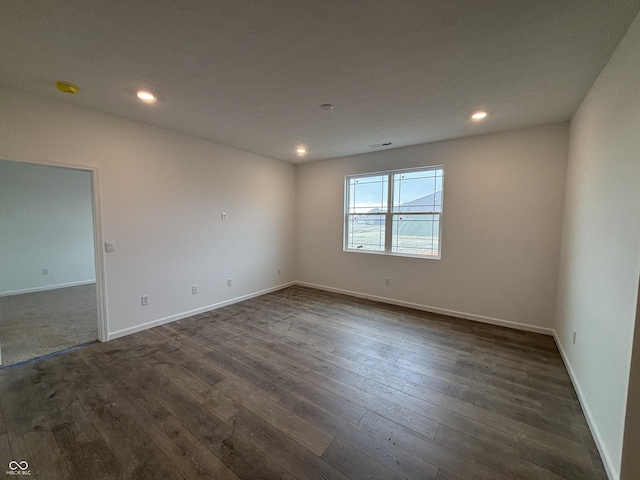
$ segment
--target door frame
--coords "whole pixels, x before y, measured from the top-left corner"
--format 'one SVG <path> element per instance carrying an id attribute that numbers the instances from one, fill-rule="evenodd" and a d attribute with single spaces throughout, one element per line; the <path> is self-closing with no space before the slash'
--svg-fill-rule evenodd
<path id="1" fill-rule="evenodd" d="M 92 194 L 92 213 L 94 248 L 94 256 L 96 283 L 96 302 L 97 322 L 98 340 L 105 343 L 108 339 L 108 321 L 104 259 L 103 240 L 102 199 L 99 167 L 92 165 L 81 165 L 69 163 L 55 162 L 38 159 L 30 159 L 26 160 L 20 159 L 2 157 L 2 160 L 51 167 L 63 168 L 67 169 L 85 171 L 90 173 L 90 177 Z"/>

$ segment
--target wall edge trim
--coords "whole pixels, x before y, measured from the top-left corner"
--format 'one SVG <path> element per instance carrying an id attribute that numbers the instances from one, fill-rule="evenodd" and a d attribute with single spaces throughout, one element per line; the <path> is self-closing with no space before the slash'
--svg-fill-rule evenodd
<path id="1" fill-rule="evenodd" d="M 25 294 L 29 293 L 33 293 L 52 290 L 77 286 L 87 285 L 96 283 L 96 279 L 91 280 L 86 280 L 82 281 L 51 285 L 44 286 L 11 291 L 4 292 L 0 292 L 0 297 Z"/>
<path id="2" fill-rule="evenodd" d="M 409 302 L 347 290 L 305 282 L 297 281 L 295 284 L 302 286 L 351 296 L 388 304 L 406 307 L 428 312 L 489 324 L 551 336 L 554 334 L 553 329 L 496 318 L 452 310 L 421 304 Z"/>
<path id="3" fill-rule="evenodd" d="M 553 336 L 576 393 L 589 428 L 591 432 L 603 462 L 607 476 L 611 480 L 616 480 L 620 478 L 620 473 L 614 465 L 608 450 L 602 439 L 600 432 L 596 424 L 593 420 L 593 417 L 579 382 L 566 353 L 562 343 L 554 328 Z"/>
<path id="4" fill-rule="evenodd" d="M 107 341 L 111 340 L 159 326 L 202 313 L 240 302 L 293 286 L 297 282 L 293 281 L 284 284 L 244 295 L 195 309 L 143 323 L 135 326 L 112 332 L 108 332 L 107 337 Z"/>

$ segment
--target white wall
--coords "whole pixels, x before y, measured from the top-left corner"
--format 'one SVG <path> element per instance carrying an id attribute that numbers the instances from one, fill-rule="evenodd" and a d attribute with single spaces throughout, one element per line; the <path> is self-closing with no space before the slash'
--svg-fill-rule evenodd
<path id="1" fill-rule="evenodd" d="M 635 321 L 636 327 L 634 331 L 633 342 L 633 350 L 630 368 L 630 374 L 627 405 L 626 411 L 623 450 L 622 455 L 621 478 L 627 480 L 632 480 L 637 477 L 640 467 L 640 327 L 640 289 L 639 287 Z"/>
<path id="2" fill-rule="evenodd" d="M 556 326 L 557 337 L 596 437 L 611 478 L 617 478 L 620 467 L 630 361 L 634 328 L 640 265 L 640 17 L 636 19 L 572 120 L 570 131 L 570 146 L 564 218 Z M 572 344 L 572 332 L 577 330 L 577 343 Z"/>
<path id="3" fill-rule="evenodd" d="M 95 282 L 95 268 L 92 205 L 91 176 L 89 172 L 0 160 L 0 295 L 42 290 L 91 282 Z M 48 275 L 43 275 L 43 269 L 48 269 Z"/>
<path id="4" fill-rule="evenodd" d="M 458 315 L 550 333 L 554 322 L 562 210 L 568 142 L 568 125 L 564 123 L 386 151 L 302 165 L 298 169 L 298 246 L 297 255 L 298 279 L 302 282 L 424 306 L 437 311 L 454 312 Z M 359 253 L 343 252 L 344 176 L 350 174 L 437 164 L 444 164 L 444 204 L 441 260 L 405 258 Z M 390 277 L 391 285 L 385 286 L 384 277 Z"/>
<path id="5" fill-rule="evenodd" d="M 0 159 L 96 166 L 101 190 L 103 239 L 115 241 L 115 253 L 105 253 L 108 330 L 111 337 L 123 334 L 195 311 L 285 284 L 295 279 L 295 168 L 291 165 L 181 134 L 95 112 L 30 94 L 5 89 L 0 91 Z M 149 295 L 149 306 L 140 306 L 140 295 Z M 200 293 L 192 296 L 190 287 L 199 284 Z M 228 212 L 228 221 L 221 222 L 221 211 Z M 226 287 L 227 277 L 233 278 L 233 287 Z M 161 105 L 151 106 L 161 114 Z"/>

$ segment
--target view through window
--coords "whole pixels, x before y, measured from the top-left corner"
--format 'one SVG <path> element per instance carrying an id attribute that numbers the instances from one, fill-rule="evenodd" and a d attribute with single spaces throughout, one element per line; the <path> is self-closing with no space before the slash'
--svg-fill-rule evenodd
<path id="1" fill-rule="evenodd" d="M 347 176 L 345 184 L 345 250 L 352 251 L 384 253 L 396 255 L 440 258 L 440 244 L 443 189 L 443 166 L 404 170 L 399 170 L 361 175 Z"/>

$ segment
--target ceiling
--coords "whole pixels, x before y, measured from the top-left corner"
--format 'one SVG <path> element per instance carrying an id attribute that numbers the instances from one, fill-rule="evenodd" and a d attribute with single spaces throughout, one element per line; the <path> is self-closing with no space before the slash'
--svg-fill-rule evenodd
<path id="1" fill-rule="evenodd" d="M 0 84 L 123 117 L 189 134 L 258 154 L 296 163 L 370 152 L 370 145 L 391 142 L 391 148 L 567 120 L 571 117 L 640 9 L 640 0 L 160 0 L 3 0 L 0 4 Z M 139 88 L 151 89 L 159 98 L 153 106 L 142 103 L 134 95 Z M 77 95 L 58 93 L 53 83 L 62 79 L 81 87 Z M 472 122 L 469 115 L 477 109 L 486 109 L 490 115 L 482 122 Z M 300 159 L 294 151 L 299 144 L 307 146 L 308 154 Z M 335 105 L 333 111 L 318 108 L 325 102 Z"/>

